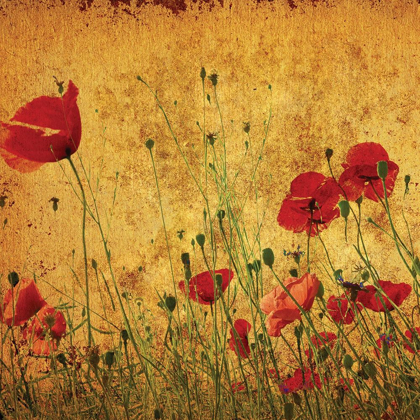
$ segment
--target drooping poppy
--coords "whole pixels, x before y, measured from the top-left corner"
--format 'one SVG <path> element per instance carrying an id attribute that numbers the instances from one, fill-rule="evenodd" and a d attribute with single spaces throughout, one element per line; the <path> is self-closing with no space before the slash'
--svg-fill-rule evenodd
<path id="1" fill-rule="evenodd" d="M 269 293 L 263 297 L 260 303 L 261 310 L 268 315 L 266 322 L 267 331 L 270 336 L 280 336 L 282 328 L 294 321 L 301 319 L 301 312 L 292 299 L 284 290 L 282 286 L 278 286 Z M 290 294 L 302 308 L 305 311 L 309 311 L 312 306 L 319 287 L 320 283 L 315 274 L 306 273 L 300 278 L 292 277 L 288 278 L 284 281 L 284 285 Z"/>
<path id="2" fill-rule="evenodd" d="M 191 278 L 188 283 L 189 289 L 188 297 L 195 301 L 202 304 L 209 305 L 213 303 L 218 296 L 215 297 L 213 280 L 212 275 L 209 271 L 198 274 Z M 233 271 L 228 269 L 223 269 L 214 271 L 214 276 L 216 280 L 221 277 L 221 284 L 216 286 L 221 288 L 222 293 L 226 290 L 234 276 Z M 185 282 L 182 281 L 178 283 L 181 290 L 186 295 L 185 286 Z"/>
<path id="3" fill-rule="evenodd" d="M 36 314 L 36 316 L 23 332 L 23 337 L 28 340 L 31 340 L 32 344 L 32 353 L 36 355 L 42 355 L 46 356 L 50 354 L 51 350 L 55 351 L 60 340 L 66 334 L 66 322 L 61 311 L 57 310 L 51 306 L 47 304 Z"/>
<path id="4" fill-rule="evenodd" d="M 279 389 L 281 393 L 286 394 L 296 392 L 303 389 L 310 390 L 314 388 L 315 386 L 319 389 L 321 389 L 321 380 L 319 374 L 312 370 L 307 368 L 303 372 L 300 368 L 295 370 L 294 375 L 284 381 L 279 385 Z"/>
<path id="5" fill-rule="evenodd" d="M 81 138 L 81 122 L 79 110 L 77 103 L 78 89 L 70 79 L 67 90 L 62 98 L 43 96 L 36 98 L 19 109 L 9 123 L 1 122 L 0 135 L 0 152 L 7 164 L 11 167 L 21 172 L 30 172 L 36 170 L 45 163 L 63 159 L 71 155 L 78 149 Z"/>
<path id="6" fill-rule="evenodd" d="M 404 346 L 409 352 L 414 354 L 417 350 L 418 353 L 420 350 L 420 339 L 419 341 L 420 333 L 420 327 L 416 327 L 415 329 L 406 330 L 405 335 L 412 344 L 411 345 L 404 342 Z"/>
<path id="7" fill-rule="evenodd" d="M 345 297 L 347 293 L 338 297 L 332 296 L 328 299 L 327 306 L 328 313 L 335 322 L 340 323 L 347 324 L 351 324 L 355 318 L 355 311 L 361 309 L 361 305 L 353 302 L 349 306 L 349 296 Z"/>
<path id="8" fill-rule="evenodd" d="M 38 312 L 47 303 L 42 297 L 33 279 L 21 279 L 13 288 L 8 290 L 4 296 L 2 308 L 0 308 L 0 321 L 10 326 L 18 326 L 23 324 Z"/>
<path id="9" fill-rule="evenodd" d="M 327 227 L 333 219 L 339 217 L 340 213 L 337 204 L 339 200 L 340 190 L 336 182 L 333 178 L 328 178 L 321 174 L 316 172 L 308 172 L 300 175 L 293 180 L 291 184 L 290 192 L 283 201 L 277 219 L 279 225 L 286 229 L 296 233 L 301 232 L 305 232 L 309 235 L 314 236 Z"/>
<path id="10" fill-rule="evenodd" d="M 376 193 L 382 198 L 384 198 L 384 193 L 382 181 L 377 172 L 377 163 L 380 161 L 386 161 L 388 165 L 388 173 L 385 179 L 385 183 L 388 197 L 392 193 L 399 168 L 395 163 L 389 160 L 388 152 L 379 144 L 374 142 L 366 142 L 354 146 L 347 152 L 346 162 L 341 165 L 345 170 L 341 175 L 339 179 L 339 183 L 346 193 L 347 200 L 352 201 L 356 200 L 363 194 L 367 198 L 377 202 L 378 200 Z"/>
<path id="11" fill-rule="evenodd" d="M 248 334 L 251 329 L 251 324 L 247 321 L 243 319 L 237 319 L 234 324 L 234 328 L 236 331 L 238 338 L 236 338 L 233 329 L 230 329 L 231 338 L 229 342 L 230 347 L 238 356 L 238 349 L 239 351 L 239 355 L 243 358 L 248 358 L 250 353 L 250 349 L 248 341 Z"/>
<path id="12" fill-rule="evenodd" d="M 387 297 L 383 296 L 378 292 L 376 287 L 370 285 L 363 287 L 368 293 L 359 293 L 357 297 L 357 301 L 363 304 L 367 308 L 376 312 L 385 312 L 386 309 L 390 311 L 394 310 L 393 302 L 396 306 L 400 306 L 402 303 L 408 296 L 411 292 L 412 288 L 408 283 L 394 283 L 387 281 L 379 280 L 378 283 Z M 381 304 L 383 299 L 385 307 Z"/>

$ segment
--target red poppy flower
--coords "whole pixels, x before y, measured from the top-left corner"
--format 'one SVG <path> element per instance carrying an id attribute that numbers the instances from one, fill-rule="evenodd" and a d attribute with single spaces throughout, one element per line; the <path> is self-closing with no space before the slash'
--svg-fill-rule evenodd
<path id="1" fill-rule="evenodd" d="M 326 345 L 327 345 L 332 349 L 334 348 L 337 338 L 337 337 L 334 333 L 330 332 L 326 333 L 322 332 L 319 334 L 322 338 L 322 340 L 315 335 L 311 337 L 311 341 L 316 349 L 321 349 Z M 306 356 L 309 357 L 313 355 L 312 349 L 310 349 L 305 351 Z"/>
<path id="2" fill-rule="evenodd" d="M 262 312 L 268 315 L 266 322 L 267 331 L 270 336 L 280 336 L 282 328 L 294 321 L 301 319 L 301 312 L 294 302 L 284 290 L 282 286 L 278 286 L 262 298 L 260 305 Z M 300 278 L 292 277 L 288 278 L 284 281 L 284 285 L 289 292 L 294 298 L 304 311 L 309 311 L 312 306 L 319 287 L 320 283 L 315 274 L 306 273 Z"/>
<path id="3" fill-rule="evenodd" d="M 404 342 L 404 347 L 411 353 L 415 354 L 415 350 L 420 351 L 420 339 L 419 341 L 420 333 L 420 327 L 416 327 L 414 331 L 414 329 L 406 330 L 405 335 L 411 343 L 414 343 L 412 345 L 405 343 Z"/>
<path id="4" fill-rule="evenodd" d="M 207 305 L 212 304 L 215 300 L 213 279 L 211 273 L 207 271 L 199 274 L 193 277 L 189 280 L 189 298 L 199 303 Z M 214 276 L 221 275 L 222 279 L 220 287 L 222 292 L 226 290 L 234 276 L 233 271 L 226 269 L 223 269 L 214 271 Z M 178 283 L 181 290 L 186 295 L 185 286 L 185 282 L 182 281 Z"/>
<path id="5" fill-rule="evenodd" d="M 332 178 L 328 178 L 321 174 L 316 172 L 308 172 L 300 175 L 293 180 L 291 184 L 290 193 L 283 201 L 277 220 L 280 226 L 295 233 L 304 231 L 313 236 L 327 227 L 333 219 L 339 217 L 340 213 L 337 204 L 339 200 L 340 190 L 336 182 Z"/>
<path id="6" fill-rule="evenodd" d="M 339 381 L 339 385 L 345 392 L 349 391 L 349 389 L 347 385 L 346 386 L 346 381 L 342 378 L 341 377 Z M 349 377 L 348 381 L 350 385 L 350 386 L 354 384 L 354 380 L 350 378 Z"/>
<path id="7" fill-rule="evenodd" d="M 389 281 L 385 281 L 379 280 L 378 282 L 387 297 L 383 296 L 379 293 L 377 293 L 377 288 L 371 285 L 365 286 L 364 289 L 369 293 L 358 293 L 357 301 L 363 304 L 367 308 L 376 312 L 385 312 L 386 310 L 392 311 L 394 307 L 391 301 L 397 306 L 401 305 L 411 292 L 412 288 L 409 284 L 403 283 L 393 283 Z M 384 307 L 381 300 L 385 303 L 386 309 Z"/>
<path id="8" fill-rule="evenodd" d="M 331 296 L 328 300 L 327 305 L 327 309 L 329 314 L 334 321 L 338 323 L 348 324 L 352 323 L 355 318 L 355 310 L 360 310 L 362 305 L 352 302 L 350 308 L 348 298 L 344 293 L 339 297 Z"/>
<path id="9" fill-rule="evenodd" d="M 63 159 L 72 154 L 78 149 L 81 138 L 81 122 L 79 110 L 76 102 L 78 94 L 78 89 L 70 80 L 68 88 L 63 98 L 43 96 L 36 98 L 19 109 L 9 123 L 0 122 L 4 129 L 0 131 L 0 152 L 6 162 L 9 166 L 22 172 L 30 172 L 36 170 L 45 163 Z"/>
<path id="10" fill-rule="evenodd" d="M 388 197 L 392 192 L 399 169 L 395 163 L 389 160 L 388 154 L 380 144 L 372 142 L 367 142 L 353 146 L 347 154 L 346 161 L 342 166 L 345 170 L 340 177 L 339 183 L 346 193 L 348 201 L 353 201 L 360 197 L 363 193 L 365 197 L 377 202 L 378 200 L 375 190 L 381 198 L 384 198 L 384 192 L 382 182 L 377 173 L 377 163 L 380 161 L 386 161 L 388 165 L 388 174 L 385 180 Z"/>
<path id="11" fill-rule="evenodd" d="M 302 370 L 300 368 L 294 371 L 294 375 L 284 381 L 279 385 L 279 389 L 281 393 L 286 394 L 296 392 L 302 389 L 309 390 L 313 389 L 315 386 L 319 389 L 321 389 L 321 379 L 317 373 L 307 368 L 302 374 Z"/>
<path id="12" fill-rule="evenodd" d="M 10 326 L 18 326 L 23 324 L 39 311 L 47 303 L 42 297 L 33 279 L 21 279 L 14 287 L 13 289 L 9 289 L 6 293 L 3 300 L 3 305 L 0 309 L 0 321 Z"/>
<path id="13" fill-rule="evenodd" d="M 231 386 L 232 392 L 234 393 L 242 391 L 246 390 L 245 389 L 245 382 L 235 382 L 237 383 L 232 383 Z"/>
<path id="14" fill-rule="evenodd" d="M 65 335 L 66 329 L 66 323 L 62 312 L 57 310 L 49 305 L 45 305 L 37 314 L 28 327 L 23 330 L 23 337 L 28 340 L 32 340 L 32 350 L 33 354 L 46 356 L 49 355 L 51 350 L 55 351 L 60 340 Z"/>
<path id="15" fill-rule="evenodd" d="M 233 329 L 230 330 L 231 338 L 229 342 L 230 347 L 238 356 L 238 348 L 240 356 L 244 358 L 248 358 L 250 351 L 248 340 L 248 334 L 251 329 L 251 324 L 247 321 L 243 319 L 237 319 L 234 324 L 234 328 L 239 336 L 238 340 L 235 336 Z"/>

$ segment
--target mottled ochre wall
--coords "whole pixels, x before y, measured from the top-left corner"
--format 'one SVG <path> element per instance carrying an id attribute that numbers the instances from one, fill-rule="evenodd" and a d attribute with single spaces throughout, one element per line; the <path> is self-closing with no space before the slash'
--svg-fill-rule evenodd
<path id="1" fill-rule="evenodd" d="M 53 75 L 66 82 L 73 80 L 80 90 L 78 101 L 82 120 L 80 155 L 95 178 L 104 159 L 98 201 L 103 216 L 111 208 L 118 170 L 117 197 L 108 241 L 118 282 L 135 296 L 142 296 L 154 309 L 157 299 L 155 290 L 171 292 L 172 284 L 150 158 L 144 143 L 149 136 L 155 140 L 156 164 L 176 275 L 182 280 L 181 252 L 191 252 L 190 239 L 202 230 L 204 205 L 187 172 L 153 97 L 136 78 L 138 74 L 157 91 L 196 175 L 200 176 L 192 145 L 201 157 L 202 139 L 196 121 L 202 121 L 201 67 L 218 72 L 220 101 L 226 127 L 230 177 L 240 166 L 245 149 L 242 122 L 250 121 L 252 144 L 260 146 L 271 103 L 273 117 L 257 183 L 261 189 L 260 210 L 266 209 L 266 220 L 261 233 L 262 247 L 272 246 L 277 256 L 276 271 L 285 276 L 290 264 L 281 255 L 281 251 L 306 242 L 306 234 L 295 235 L 278 227 L 276 215 L 293 178 L 302 171 L 328 171 L 323 151 L 328 147 L 334 148 L 333 167 L 337 173 L 349 147 L 363 141 L 380 142 L 400 168 L 400 175 L 391 202 L 395 209 L 401 209 L 404 174 L 410 174 L 413 182 L 404 206 L 418 253 L 419 249 L 419 157 L 418 137 L 420 129 L 420 6 L 414 1 L 333 0 L 329 1 L 240 1 L 209 2 L 160 1 L 150 2 L 90 0 L 82 1 L 47 0 L 29 2 L 0 0 L 0 121 L 8 121 L 19 107 L 39 95 L 56 95 Z M 40 275 L 40 290 L 52 304 L 57 304 L 60 296 L 48 283 L 69 294 L 74 286 L 78 297 L 83 299 L 71 273 L 73 254 L 75 272 L 83 279 L 81 231 L 82 210 L 58 164 L 48 164 L 28 175 L 15 172 L 0 160 L 0 194 L 7 195 L 6 206 L 0 210 L 0 223 L 7 217 L 8 223 L 0 232 L 1 255 L 0 269 L 4 276 L 13 269 L 23 276 Z M 372 260 L 385 280 L 410 281 L 389 241 L 367 227 Z M 343 223 L 337 220 L 324 236 L 334 261 L 348 276 L 357 259 L 351 245 L 344 242 Z M 94 224 L 88 221 L 88 255 L 104 268 L 103 250 Z M 249 175 L 250 162 L 246 161 L 237 187 L 244 197 L 250 192 Z M 208 130 L 221 131 L 213 101 L 208 110 Z M 367 203 L 365 212 L 385 224 L 385 217 L 376 204 Z M 245 213 L 251 230 L 256 224 L 252 193 Z M 54 212 L 49 199 L 59 197 L 59 210 Z M 205 270 L 201 258 L 193 268 Z M 266 278 L 267 289 L 276 283 L 274 279 Z M 185 230 L 184 240 L 177 237 L 177 230 Z M 206 93 L 212 93 L 211 83 L 206 80 Z M 220 269 L 226 262 L 226 256 L 220 255 Z M 404 229 L 400 214 L 396 227 Z M 350 237 L 354 239 L 355 227 L 350 227 Z M 67 163 L 63 163 L 66 173 L 70 173 Z"/>

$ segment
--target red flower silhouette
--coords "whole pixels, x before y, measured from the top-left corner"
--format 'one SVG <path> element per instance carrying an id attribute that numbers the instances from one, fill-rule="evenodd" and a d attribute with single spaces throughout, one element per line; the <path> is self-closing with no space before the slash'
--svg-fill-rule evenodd
<path id="1" fill-rule="evenodd" d="M 238 356 L 238 348 L 239 350 L 239 355 L 244 358 L 248 358 L 250 351 L 248 340 L 248 334 L 251 329 L 251 324 L 247 321 L 243 319 L 239 319 L 234 322 L 234 327 L 240 339 L 235 338 L 235 335 L 233 329 L 230 330 L 231 338 L 229 342 L 230 347 Z"/>
<path id="2" fill-rule="evenodd" d="M 374 188 L 380 197 L 384 199 L 384 192 L 382 182 L 377 173 L 377 163 L 385 160 L 388 164 L 388 174 L 385 180 L 388 197 L 392 192 L 399 169 L 395 163 L 389 160 L 388 154 L 380 144 L 372 142 L 366 142 L 354 146 L 347 152 L 346 163 L 342 164 L 345 170 L 339 178 L 339 183 L 346 193 L 348 201 L 353 201 L 360 197 L 363 193 L 365 197 L 377 202 L 378 200 Z"/>
<path id="3" fill-rule="evenodd" d="M 329 314 L 334 321 L 338 323 L 348 324 L 352 323 L 355 317 L 355 310 L 361 309 L 361 305 L 356 303 L 352 302 L 350 308 L 349 306 L 348 295 L 346 298 L 346 294 L 343 294 L 339 297 L 331 296 L 328 300 L 327 305 L 327 309 Z"/>
<path id="4" fill-rule="evenodd" d="M 363 288 L 369 293 L 358 293 L 357 301 L 363 304 L 367 308 L 376 312 L 384 312 L 387 310 L 392 311 L 394 307 L 390 301 L 391 300 L 396 306 L 400 306 L 411 292 L 412 288 L 409 284 L 403 283 L 393 283 L 389 281 L 385 281 L 379 280 L 378 282 L 384 292 L 388 297 L 383 296 L 379 293 L 377 293 L 377 288 L 371 285 L 367 286 Z M 385 310 L 381 300 L 381 298 L 385 304 L 386 308 Z"/>
<path id="5" fill-rule="evenodd" d="M 405 335 L 408 339 L 414 345 L 410 345 L 406 343 L 404 343 L 404 347 L 411 353 L 415 354 L 415 349 L 418 353 L 420 350 L 420 342 L 419 338 L 420 334 L 420 327 L 416 327 L 415 329 L 406 330 Z"/>
<path id="6" fill-rule="evenodd" d="M 342 378 L 339 379 L 339 384 L 338 386 L 342 388 L 345 392 L 349 391 L 349 389 L 347 385 L 346 386 L 346 381 Z M 350 378 L 349 377 L 348 381 L 351 387 L 354 383 L 354 380 Z"/>
<path id="7" fill-rule="evenodd" d="M 199 303 L 203 304 L 208 305 L 212 304 L 215 300 L 214 289 L 214 284 L 213 279 L 211 273 L 207 271 L 199 274 L 189 280 L 189 298 Z M 229 285 L 234 275 L 233 271 L 226 269 L 222 269 L 214 271 L 214 275 L 217 279 L 218 274 L 222 276 L 222 281 L 220 287 L 223 293 Z M 185 281 L 179 282 L 179 286 L 182 292 L 186 295 L 185 286 Z"/>
<path id="8" fill-rule="evenodd" d="M 43 96 L 36 98 L 19 109 L 9 123 L 0 122 L 4 129 L 0 131 L 0 152 L 6 162 L 9 166 L 22 172 L 30 172 L 36 170 L 45 163 L 63 159 L 72 154 L 78 149 L 81 138 L 81 122 L 79 110 L 76 102 L 78 94 L 78 89 L 70 80 L 68 88 L 63 98 Z"/>
<path id="9" fill-rule="evenodd" d="M 13 289 L 9 289 L 4 296 L 2 308 L 0 308 L 0 321 L 10 326 L 18 326 L 23 324 L 39 311 L 47 303 L 42 297 L 33 279 L 21 279 L 14 287 Z"/>
<path id="10" fill-rule="evenodd" d="M 245 386 L 245 382 L 235 382 L 237 383 L 232 383 L 231 386 L 232 392 L 234 393 L 238 392 L 243 391 L 246 389 Z"/>
<path id="11" fill-rule="evenodd" d="M 321 174 L 316 172 L 308 172 L 300 175 L 292 181 L 290 192 L 283 201 L 277 220 L 280 226 L 295 233 L 304 231 L 313 236 L 317 235 L 319 231 L 327 228 L 331 221 L 340 215 L 337 205 L 339 200 L 340 190 L 337 184 L 332 178 L 328 178 Z"/>
<path id="12" fill-rule="evenodd" d="M 334 333 L 330 332 L 324 333 L 326 332 L 322 332 L 319 334 L 322 338 L 322 340 L 315 335 L 311 337 L 311 341 L 316 349 L 320 349 L 327 345 L 332 349 L 334 348 L 337 338 L 337 337 Z M 309 357 L 313 355 L 312 349 L 311 349 L 304 351 L 308 358 Z"/>
<path id="13" fill-rule="evenodd" d="M 65 335 L 66 329 L 66 323 L 62 312 L 57 310 L 49 305 L 45 305 L 37 314 L 28 327 L 24 329 L 23 334 L 24 338 L 32 341 L 32 350 L 33 354 L 46 356 L 49 355 L 51 350 L 55 351 L 60 340 Z"/>
<path id="14" fill-rule="evenodd" d="M 294 321 L 301 319 L 301 312 L 294 302 L 284 290 L 282 286 L 278 286 L 262 298 L 260 305 L 262 312 L 268 315 L 266 322 L 267 331 L 270 336 L 280 336 L 282 328 Z M 309 311 L 312 306 L 319 287 L 320 283 L 315 274 L 306 273 L 300 278 L 292 277 L 288 278 L 284 281 L 284 285 L 289 292 L 294 298 L 304 311 Z"/>
<path id="15" fill-rule="evenodd" d="M 319 389 L 321 389 L 321 380 L 318 374 L 310 369 L 306 368 L 304 372 L 300 369 L 295 370 L 294 375 L 282 382 L 279 386 L 280 392 L 286 394 L 298 391 L 302 389 L 309 390 L 313 389 L 315 386 Z"/>

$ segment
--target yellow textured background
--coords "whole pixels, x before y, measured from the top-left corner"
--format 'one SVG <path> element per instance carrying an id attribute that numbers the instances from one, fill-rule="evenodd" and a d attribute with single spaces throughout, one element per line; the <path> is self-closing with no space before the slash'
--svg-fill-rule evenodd
<path id="1" fill-rule="evenodd" d="M 380 142 L 401 170 L 391 201 L 399 230 L 406 236 L 400 214 L 404 174 L 411 174 L 410 194 L 404 206 L 418 252 L 420 188 L 418 133 L 420 129 L 420 7 L 415 1 L 357 1 L 269 2 L 225 1 L 224 6 L 193 3 L 176 13 L 161 5 L 136 6 L 133 2 L 59 2 L 45 1 L 25 3 L 0 0 L 0 121 L 8 121 L 19 107 L 36 97 L 58 93 L 52 76 L 73 81 L 80 90 L 78 101 L 82 120 L 81 158 L 96 177 L 103 155 L 104 163 L 98 199 L 103 216 L 112 206 L 116 171 L 120 172 L 109 242 L 118 283 L 135 297 L 144 297 L 154 309 L 158 299 L 154 290 L 171 292 L 172 284 L 150 158 L 144 143 L 149 136 L 155 140 L 156 163 L 176 275 L 182 280 L 181 252 L 192 252 L 190 240 L 203 230 L 203 202 L 190 179 L 152 95 L 135 77 L 140 74 L 158 93 L 195 173 L 199 175 L 192 147 L 202 155 L 202 138 L 195 121 L 202 121 L 201 66 L 218 72 L 220 101 L 226 126 L 230 177 L 239 169 L 245 149 L 242 123 L 249 120 L 253 145 L 261 145 L 264 125 L 271 102 L 273 117 L 258 180 L 262 198 L 257 204 L 262 211 L 266 199 L 270 199 L 261 236 L 262 247 L 272 247 L 277 257 L 275 270 L 286 276 L 290 263 L 280 254 L 306 241 L 306 234 L 295 235 L 280 228 L 276 222 L 277 213 L 293 178 L 305 170 L 329 173 L 323 153 L 328 146 L 334 149 L 333 166 L 337 174 L 350 146 L 366 141 Z M 57 304 L 60 296 L 48 283 L 70 294 L 73 287 L 82 299 L 71 273 L 73 254 L 75 271 L 83 280 L 83 257 L 81 237 L 81 208 L 58 164 L 48 164 L 32 174 L 19 174 L 0 161 L 0 193 L 8 196 L 5 207 L 0 210 L 0 222 L 7 218 L 9 223 L 0 231 L 2 283 L 10 270 L 29 277 L 33 271 L 41 278 L 40 289 L 50 304 Z M 372 261 L 384 280 L 409 281 L 390 242 L 367 227 Z M 342 221 L 338 221 L 323 235 L 335 264 L 349 279 L 352 266 L 359 261 L 350 243 L 345 244 Z M 95 258 L 102 269 L 106 264 L 95 225 L 88 223 L 88 259 Z M 366 203 L 365 215 L 386 224 L 384 214 L 375 203 Z M 244 196 L 250 192 L 249 165 L 246 161 L 238 186 Z M 209 131 L 221 131 L 213 101 L 209 109 Z M 251 193 L 246 213 L 251 231 L 255 224 L 255 207 Z M 60 199 L 56 214 L 49 201 L 53 196 Z M 205 270 L 200 258 L 192 264 L 195 271 Z M 266 278 L 267 289 L 275 285 L 275 279 Z M 177 230 L 186 230 L 184 239 L 177 238 Z M 211 82 L 206 81 L 206 91 L 212 94 Z M 350 226 L 350 238 L 355 239 L 355 228 Z M 220 269 L 226 261 L 226 256 L 220 255 Z M 71 173 L 67 163 L 63 163 L 66 173 Z M 175 10 L 177 2 L 166 2 Z M 106 147 L 102 147 L 105 126 Z"/>

